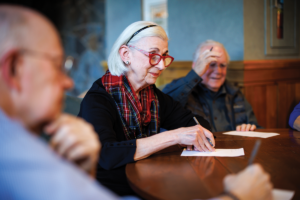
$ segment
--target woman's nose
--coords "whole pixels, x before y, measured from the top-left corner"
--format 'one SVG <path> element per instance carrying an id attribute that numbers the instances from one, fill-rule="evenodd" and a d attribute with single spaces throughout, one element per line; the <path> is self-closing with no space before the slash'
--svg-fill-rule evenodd
<path id="1" fill-rule="evenodd" d="M 160 70 L 164 70 L 165 68 L 164 60 L 162 58 L 159 63 L 158 62 L 157 66 Z"/>

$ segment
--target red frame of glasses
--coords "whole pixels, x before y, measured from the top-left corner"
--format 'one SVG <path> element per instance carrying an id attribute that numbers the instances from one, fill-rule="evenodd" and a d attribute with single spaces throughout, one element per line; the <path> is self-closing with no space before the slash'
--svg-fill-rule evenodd
<path id="1" fill-rule="evenodd" d="M 132 45 L 129 45 L 127 46 L 135 49 L 147 56 L 149 57 L 149 64 L 153 66 L 158 64 L 161 60 L 163 57 L 163 61 L 165 61 L 165 58 L 171 58 L 172 60 L 169 65 L 165 66 L 166 67 L 170 66 L 171 64 L 174 60 L 175 59 L 171 56 L 162 56 L 158 54 L 156 54 L 150 53 L 146 51 Z M 151 60 L 153 56 L 154 56 L 157 55 L 161 58 L 159 60 L 156 64 L 152 65 L 154 64 L 151 64 Z"/>

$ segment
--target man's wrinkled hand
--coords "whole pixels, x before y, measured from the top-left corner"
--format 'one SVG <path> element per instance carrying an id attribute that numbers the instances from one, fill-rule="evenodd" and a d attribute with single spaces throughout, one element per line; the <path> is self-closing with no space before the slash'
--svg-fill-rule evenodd
<path id="1" fill-rule="evenodd" d="M 196 63 L 193 64 L 193 69 L 200 77 L 206 72 L 208 68 L 210 63 L 213 62 L 217 62 L 217 58 L 221 56 L 221 53 L 213 51 L 205 50 L 199 56 L 196 62 Z"/>
<path id="2" fill-rule="evenodd" d="M 52 135 L 50 143 L 52 147 L 58 154 L 77 165 L 82 169 L 90 173 L 94 173 L 95 168 L 97 163 L 101 147 L 101 144 L 96 133 L 91 125 L 80 118 L 75 117 L 67 114 L 62 114 L 58 119 L 54 121 L 50 124 L 46 126 L 45 131 L 47 134 Z"/>
<path id="3" fill-rule="evenodd" d="M 254 131 L 256 129 L 256 125 L 252 124 L 241 124 L 243 125 L 239 125 L 236 127 L 236 131 Z"/>

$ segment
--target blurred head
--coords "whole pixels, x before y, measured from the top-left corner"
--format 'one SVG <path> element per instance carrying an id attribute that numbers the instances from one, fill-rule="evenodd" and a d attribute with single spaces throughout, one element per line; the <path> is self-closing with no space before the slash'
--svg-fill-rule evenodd
<path id="1" fill-rule="evenodd" d="M 197 60 L 201 53 L 202 53 L 206 50 L 210 50 L 213 46 L 213 51 L 215 51 L 221 53 L 221 57 L 217 58 L 217 62 L 211 62 L 207 70 L 201 77 L 203 79 L 202 84 L 212 91 L 217 92 L 224 83 L 226 78 L 227 68 L 228 63 L 229 65 L 230 58 L 227 51 L 221 43 L 211 40 L 207 40 L 199 45 L 196 50 L 194 56 L 194 61 L 192 62 L 196 63 Z"/>
<path id="2" fill-rule="evenodd" d="M 72 86 L 72 80 L 65 75 L 62 68 L 62 64 L 64 60 L 63 50 L 57 32 L 52 24 L 45 18 L 39 14 L 29 9 L 15 6 L 0 6 L 0 93 L 7 96 L 0 101 L 0 107 L 11 117 L 19 119 L 26 127 L 32 131 L 39 131 L 42 126 L 52 121 L 60 114 L 62 108 L 64 91 Z"/>
<path id="3" fill-rule="evenodd" d="M 128 26 L 121 34 L 118 38 L 113 46 L 110 54 L 108 60 L 108 65 L 110 72 L 114 75 L 120 76 L 122 74 L 126 74 L 132 85 L 139 85 L 136 87 L 143 87 L 152 84 L 154 84 L 157 78 L 165 68 L 163 58 L 159 63 L 155 65 L 151 65 L 149 62 L 149 56 L 145 55 L 144 53 L 152 53 L 158 54 L 162 56 L 168 56 L 168 38 L 163 28 L 152 22 L 138 21 Z M 141 31 L 133 37 L 132 36 L 135 32 L 149 25 L 157 25 L 152 27 L 147 28 Z M 142 53 L 141 50 L 146 51 Z"/>

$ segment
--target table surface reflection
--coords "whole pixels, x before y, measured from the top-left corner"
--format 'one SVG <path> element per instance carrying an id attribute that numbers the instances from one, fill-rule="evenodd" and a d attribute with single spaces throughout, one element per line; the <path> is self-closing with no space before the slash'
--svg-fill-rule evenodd
<path id="1" fill-rule="evenodd" d="M 182 150 L 179 146 L 173 146 L 146 159 L 133 163 L 127 164 L 126 169 L 127 179 L 133 190 L 146 199 L 181 199 L 209 198 L 219 195 L 223 190 L 223 179 L 227 174 L 238 172 L 246 167 L 254 145 L 257 138 L 223 135 L 222 132 L 216 132 L 216 148 L 244 148 L 245 156 L 235 157 L 180 157 Z M 263 167 L 271 176 L 271 180 L 275 188 L 286 189 L 295 191 L 294 199 L 300 199 L 300 132 L 287 129 L 264 129 L 258 131 L 280 133 L 279 136 L 263 139 L 258 153 L 255 159 L 254 163 L 260 163 Z"/>

